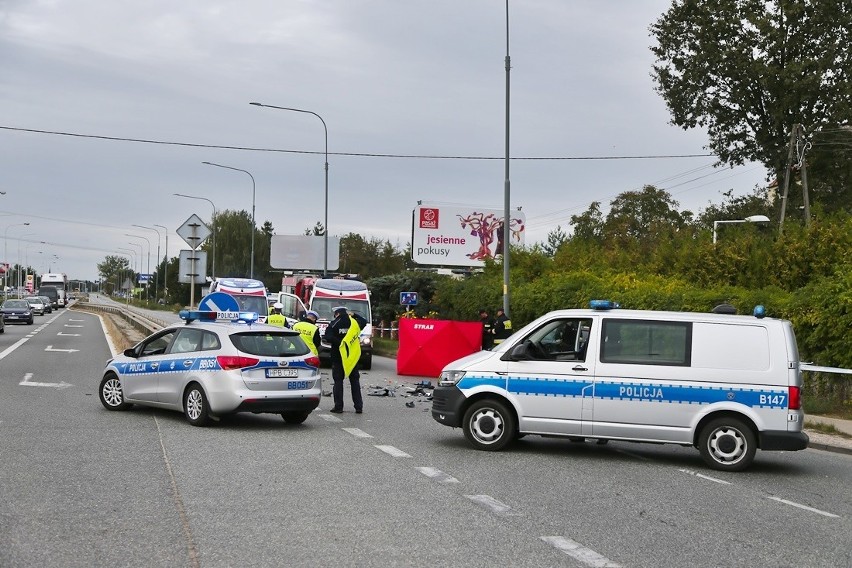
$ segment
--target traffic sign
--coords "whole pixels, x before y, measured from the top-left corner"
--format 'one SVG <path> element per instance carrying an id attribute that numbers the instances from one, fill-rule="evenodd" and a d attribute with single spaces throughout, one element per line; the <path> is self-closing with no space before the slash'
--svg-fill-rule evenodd
<path id="1" fill-rule="evenodd" d="M 240 308 L 239 305 L 234 297 L 228 294 L 221 292 L 214 292 L 207 295 L 199 302 L 199 310 L 202 311 L 225 312 L 239 312 Z"/>
<path id="2" fill-rule="evenodd" d="M 400 292 L 400 305 L 413 306 L 417 305 L 418 301 L 418 292 Z"/>
<path id="3" fill-rule="evenodd" d="M 192 250 L 196 250 L 211 234 L 211 231 L 196 214 L 193 214 L 176 230 L 177 234 L 182 237 L 185 242 L 190 246 Z"/>

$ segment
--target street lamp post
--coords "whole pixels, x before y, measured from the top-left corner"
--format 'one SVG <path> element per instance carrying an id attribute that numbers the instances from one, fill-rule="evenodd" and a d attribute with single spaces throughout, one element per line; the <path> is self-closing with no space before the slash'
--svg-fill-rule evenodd
<path id="1" fill-rule="evenodd" d="M 748 223 L 767 223 L 771 221 L 766 215 L 753 215 L 743 219 L 731 220 L 719 220 L 713 222 L 713 236 L 712 241 L 715 246 L 717 240 L 717 231 L 718 225 L 723 224 Z"/>
<path id="2" fill-rule="evenodd" d="M 144 252 L 144 248 L 141 243 L 133 242 L 129 242 L 127 243 L 133 246 L 139 246 L 138 257 L 138 267 L 136 283 L 138 285 L 139 283 L 138 276 L 141 275 L 142 263 L 143 256 Z M 141 301 L 141 291 L 139 300 Z"/>
<path id="3" fill-rule="evenodd" d="M 207 198 L 177 193 L 174 193 L 173 195 L 186 198 L 204 200 L 210 203 L 213 208 L 212 229 L 212 235 L 213 239 L 212 246 L 213 251 L 212 272 L 212 278 L 215 279 L 216 247 L 216 232 L 217 234 L 216 225 L 216 207 L 212 200 Z"/>
<path id="4" fill-rule="evenodd" d="M 503 308 L 506 316 L 511 318 L 510 309 L 510 240 L 511 231 L 510 212 L 510 135 L 510 73 L 511 65 L 509 51 L 509 0 L 506 0 L 506 46 L 505 69 L 505 165 L 504 198 L 503 241 Z"/>
<path id="5" fill-rule="evenodd" d="M 149 298 L 149 294 L 148 292 L 149 288 L 150 268 L 150 255 L 151 245 L 149 239 L 141 235 L 129 234 L 124 235 L 134 238 L 144 239 L 148 245 L 148 249 L 146 275 L 145 299 L 147 305 Z M 141 243 L 140 246 L 141 249 Z"/>
<path id="6" fill-rule="evenodd" d="M 8 232 L 10 228 L 17 226 L 28 226 L 31 224 L 28 222 L 22 222 L 24 223 L 12 224 L 7 226 L 4 232 L 4 258 L 3 262 L 8 264 L 8 250 L 7 246 L 8 242 Z M 4 271 L 4 294 L 6 288 L 8 285 L 8 271 Z M 18 271 L 20 274 L 20 266 Z"/>
<path id="7" fill-rule="evenodd" d="M 251 102 L 250 104 L 255 106 L 311 114 L 319 118 L 323 125 L 325 136 L 325 161 L 324 165 L 325 175 L 325 189 L 324 194 L 325 198 L 324 213 L 324 248 L 323 271 L 323 277 L 327 276 L 328 258 L 328 197 L 328 136 L 326 123 L 320 115 L 315 112 L 296 108 L 275 106 L 264 104 L 257 102 Z"/>
<path id="8" fill-rule="evenodd" d="M 164 278 L 163 276 L 164 284 L 164 301 L 168 302 L 167 274 L 168 262 L 169 258 L 168 249 L 168 230 L 166 226 L 156 224 L 153 226 L 162 228 L 164 230 L 165 238 L 164 265 Z"/>
<path id="9" fill-rule="evenodd" d="M 252 179 L 252 200 L 251 231 L 251 248 L 250 271 L 250 278 L 254 278 L 253 267 L 254 269 L 255 233 L 255 201 L 256 189 L 255 180 L 252 174 L 246 170 L 238 168 L 205 161 L 201 164 L 209 165 L 245 173 Z"/>
<path id="10" fill-rule="evenodd" d="M 118 253 L 128 257 L 130 265 L 130 275 L 132 276 L 134 270 L 133 266 L 135 263 L 135 251 L 125 248 L 117 248 L 117 251 L 123 251 Z M 127 304 L 129 304 L 129 300 L 126 294 L 125 298 Z M 121 287 L 121 281 L 118 284 L 119 290 Z M 119 274 L 119 279 L 121 276 Z"/>
<path id="11" fill-rule="evenodd" d="M 158 236 L 157 245 L 157 263 L 161 262 L 160 261 L 160 234 L 158 230 L 152 227 L 150 227 L 134 224 L 132 226 L 149 230 L 152 230 L 156 232 Z M 155 299 L 157 298 L 159 293 L 158 291 L 159 273 L 159 269 L 158 272 L 157 277 L 155 280 Z"/>
<path id="12" fill-rule="evenodd" d="M 35 233 L 26 233 L 18 237 L 18 244 L 17 259 L 19 268 L 18 273 L 17 285 L 18 291 L 18 297 L 21 297 L 20 291 L 24 284 L 24 276 L 22 273 L 23 268 L 22 263 L 21 244 L 21 240 L 25 237 L 35 236 Z"/>

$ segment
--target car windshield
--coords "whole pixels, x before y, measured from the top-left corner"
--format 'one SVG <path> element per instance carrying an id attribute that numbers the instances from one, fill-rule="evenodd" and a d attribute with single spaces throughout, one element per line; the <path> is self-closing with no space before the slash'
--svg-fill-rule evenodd
<path id="1" fill-rule="evenodd" d="M 275 332 L 258 331 L 256 332 L 237 333 L 229 336 L 231 341 L 237 349 L 244 353 L 258 356 L 283 357 L 303 356 L 312 352 L 298 334 L 291 334 Z"/>
<path id="2" fill-rule="evenodd" d="M 38 304 L 42 303 L 42 300 L 40 298 L 28 297 L 30 298 L 25 298 L 26 301 L 32 304 L 34 304 L 38 303 Z"/>
<path id="3" fill-rule="evenodd" d="M 3 303 L 2 308 L 22 309 L 21 308 L 25 309 L 29 308 L 29 303 L 25 300 L 8 300 Z"/>

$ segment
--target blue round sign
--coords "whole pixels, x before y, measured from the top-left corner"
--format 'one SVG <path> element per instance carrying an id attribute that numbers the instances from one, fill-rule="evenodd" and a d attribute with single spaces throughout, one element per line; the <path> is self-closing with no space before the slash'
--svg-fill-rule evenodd
<path id="1" fill-rule="evenodd" d="M 199 303 L 199 311 L 226 312 L 239 312 L 240 308 L 236 299 L 231 295 L 221 292 L 214 292 L 205 296 Z"/>

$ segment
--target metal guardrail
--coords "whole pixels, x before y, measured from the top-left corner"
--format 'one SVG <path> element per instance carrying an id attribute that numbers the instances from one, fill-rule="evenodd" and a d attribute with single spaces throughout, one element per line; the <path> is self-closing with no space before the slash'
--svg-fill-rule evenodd
<path id="1" fill-rule="evenodd" d="M 159 330 L 168 325 L 165 321 L 152 318 L 129 307 L 123 306 L 113 306 L 77 301 L 74 306 L 78 309 L 110 313 L 122 317 L 136 329 L 147 335 Z"/>

